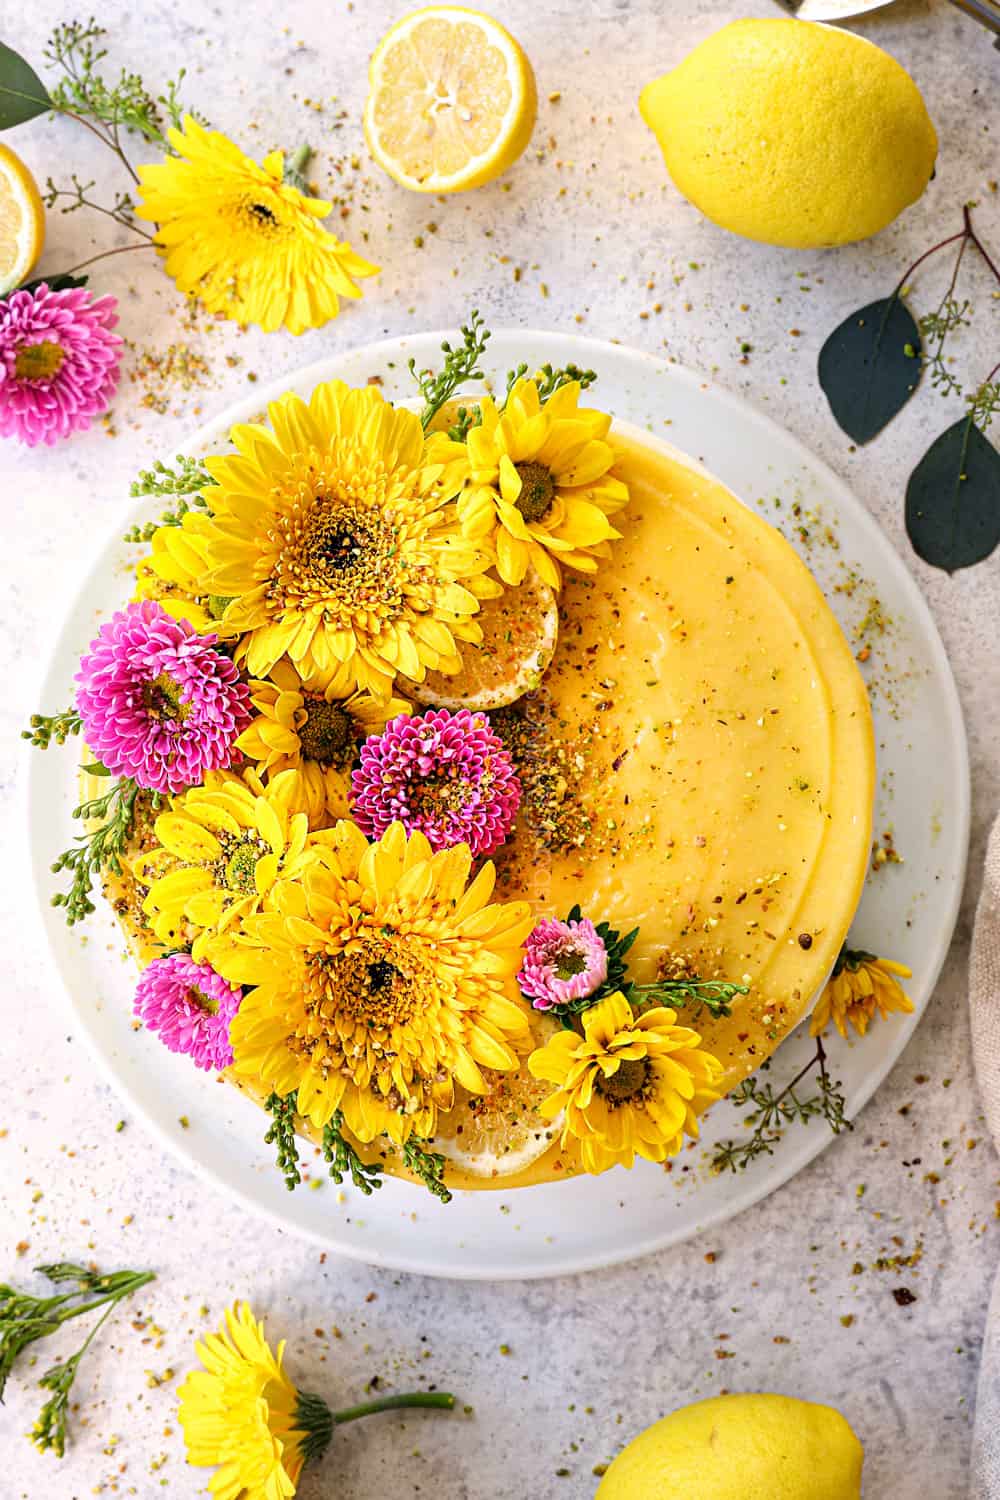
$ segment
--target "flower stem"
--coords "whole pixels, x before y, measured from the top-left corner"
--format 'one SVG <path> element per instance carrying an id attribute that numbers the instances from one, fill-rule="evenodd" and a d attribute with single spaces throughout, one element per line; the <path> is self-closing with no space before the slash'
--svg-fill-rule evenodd
<path id="1" fill-rule="evenodd" d="M 312 148 L 306 141 L 298 146 L 285 163 L 283 173 L 283 180 L 305 196 L 309 196 L 309 189 L 305 174 L 308 164 L 314 153 Z"/>
<path id="2" fill-rule="evenodd" d="M 453 1410 L 457 1400 L 452 1394 L 440 1392 L 415 1392 L 383 1397 L 335 1412 L 333 1416 L 335 1424 L 340 1425 L 357 1419 L 388 1410 L 411 1408 L 428 1408 Z"/>
<path id="3" fill-rule="evenodd" d="M 152 241 L 145 241 L 140 244 L 132 244 L 103 252 L 75 265 L 66 272 L 59 274 L 72 275 L 83 269 L 106 258 L 131 251 L 147 251 L 156 247 Z"/>

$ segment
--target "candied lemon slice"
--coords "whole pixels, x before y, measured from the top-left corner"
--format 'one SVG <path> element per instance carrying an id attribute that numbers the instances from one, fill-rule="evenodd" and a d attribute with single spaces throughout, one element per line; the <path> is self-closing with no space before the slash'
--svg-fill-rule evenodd
<path id="1" fill-rule="evenodd" d="M 534 78 L 529 61 L 515 39 L 491 17 L 463 6 L 430 6 L 403 17 L 383 38 L 371 59 L 364 123 L 366 138 L 373 156 L 397 183 L 414 191 L 440 194 L 467 190 L 487 183 L 508 169 L 528 145 L 535 119 L 537 99 Z"/>
<path id="2" fill-rule="evenodd" d="M 8 146 L 0 145 L 0 295 L 5 295 L 26 279 L 40 257 L 44 239 L 44 210 L 36 184 L 27 167 Z"/>
<path id="3" fill-rule="evenodd" d="M 532 1078 L 525 1069 L 513 1075 L 482 1069 L 489 1089 L 484 1096 L 471 1096 L 460 1090 L 455 1107 L 446 1114 L 439 1114 L 433 1149 L 445 1156 L 447 1162 L 470 1177 L 493 1178 L 512 1176 L 523 1171 L 547 1152 L 560 1135 L 562 1115 L 551 1121 L 538 1114 L 538 1106 L 551 1092 L 551 1085 Z"/>
<path id="4" fill-rule="evenodd" d="M 479 644 L 461 644 L 461 670 L 456 676 L 429 670 L 421 683 L 402 680 L 405 694 L 424 704 L 455 710 L 462 708 L 481 712 L 510 705 L 537 687 L 556 650 L 559 625 L 558 603 L 554 591 L 531 571 L 520 586 L 506 588 L 500 597 L 484 600 L 476 617 L 484 636 Z"/>

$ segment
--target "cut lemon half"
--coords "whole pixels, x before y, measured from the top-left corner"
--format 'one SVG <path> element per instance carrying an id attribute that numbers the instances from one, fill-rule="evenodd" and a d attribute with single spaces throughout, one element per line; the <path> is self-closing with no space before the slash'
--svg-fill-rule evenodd
<path id="1" fill-rule="evenodd" d="M 484 633 L 480 644 L 461 644 L 461 670 L 455 676 L 429 670 L 422 682 L 405 682 L 405 692 L 423 704 L 455 710 L 461 708 L 484 711 L 507 706 L 537 688 L 555 652 L 559 626 L 558 604 L 554 591 L 532 571 L 520 586 L 507 588 L 498 597 L 484 600 L 475 618 Z"/>
<path id="2" fill-rule="evenodd" d="M 546 1153 L 560 1136 L 562 1115 L 550 1121 L 538 1114 L 538 1106 L 551 1092 L 551 1085 L 531 1077 L 524 1067 L 521 1072 L 510 1074 L 481 1069 L 489 1092 L 480 1096 L 472 1096 L 459 1089 L 455 1108 L 439 1116 L 432 1149 L 445 1156 L 447 1162 L 468 1176 L 479 1178 L 509 1177 L 522 1172 Z"/>
<path id="3" fill-rule="evenodd" d="M 0 144 L 0 295 L 7 294 L 27 278 L 40 257 L 44 240 L 44 209 L 35 181 L 25 165 L 9 147 Z"/>
<path id="4" fill-rule="evenodd" d="M 372 156 L 398 184 L 417 192 L 442 194 L 472 189 L 494 179 L 508 169 L 528 145 L 535 119 L 537 100 L 534 77 L 529 61 L 515 39 L 491 17 L 463 6 L 430 6 L 403 17 L 382 39 L 371 60 L 363 127 Z"/>

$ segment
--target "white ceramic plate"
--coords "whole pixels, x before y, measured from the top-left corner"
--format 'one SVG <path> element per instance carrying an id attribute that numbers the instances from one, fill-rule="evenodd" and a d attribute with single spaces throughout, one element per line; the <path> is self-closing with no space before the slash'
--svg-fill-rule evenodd
<path id="1" fill-rule="evenodd" d="M 711 1174 L 707 1166 L 712 1142 L 739 1132 L 739 1116 L 730 1104 L 719 1104 L 706 1123 L 703 1145 L 687 1151 L 670 1174 L 647 1164 L 549 1188 L 457 1194 L 447 1207 L 406 1183 L 390 1180 L 369 1199 L 325 1181 L 320 1190 L 288 1193 L 262 1140 L 266 1120 L 252 1103 L 165 1051 L 154 1036 L 132 1031 L 131 996 L 136 978 L 110 914 L 100 909 L 82 931 L 67 929 L 49 903 L 55 884 L 49 862 L 73 837 L 74 750 L 35 755 L 28 794 L 34 872 L 45 931 L 79 1024 L 99 1060 L 134 1109 L 185 1162 L 276 1223 L 354 1258 L 406 1271 L 465 1278 L 542 1277 L 611 1265 L 683 1240 L 723 1221 L 782 1185 L 833 1140 L 824 1121 L 792 1128 L 772 1156 L 759 1159 L 741 1176 Z M 495 334 L 487 363 L 498 379 L 517 362 L 589 365 L 599 372 L 595 403 L 685 451 L 784 530 L 812 567 L 850 639 L 856 635 L 875 596 L 890 627 L 871 636 L 870 674 L 880 763 L 876 832 L 891 825 L 905 860 L 869 877 L 853 932 L 857 943 L 910 964 L 916 1014 L 875 1025 L 863 1045 L 831 1044 L 832 1068 L 844 1084 L 850 1116 L 866 1102 L 901 1053 L 932 991 L 952 936 L 962 884 L 968 834 L 969 794 L 965 737 L 956 690 L 937 630 L 911 577 L 875 523 L 836 476 L 773 422 L 737 398 L 682 369 L 613 345 L 561 335 L 514 331 Z M 100 619 L 126 601 L 135 549 L 114 538 L 99 554 L 70 608 L 41 700 L 50 709 L 71 701 L 73 672 Z M 407 359 L 423 367 L 438 361 L 440 334 L 388 341 L 312 365 L 288 383 L 305 397 L 320 380 L 336 376 L 359 385 L 378 375 L 390 399 L 412 395 Z M 230 424 L 255 417 L 285 386 L 274 385 L 239 404 L 191 438 L 190 453 L 224 445 Z M 812 1048 L 799 1033 L 779 1050 L 770 1077 L 776 1085 L 792 1077 Z M 129 519 L 149 520 L 163 505 L 143 502 Z"/>

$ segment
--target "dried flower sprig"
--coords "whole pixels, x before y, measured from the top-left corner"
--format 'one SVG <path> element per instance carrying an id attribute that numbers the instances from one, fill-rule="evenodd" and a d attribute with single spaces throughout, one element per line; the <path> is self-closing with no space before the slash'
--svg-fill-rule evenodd
<path id="1" fill-rule="evenodd" d="M 71 1289 L 44 1298 L 22 1292 L 6 1284 L 0 1284 L 0 1401 L 17 1358 L 32 1344 L 49 1336 L 71 1320 L 103 1306 L 105 1310 L 74 1355 L 55 1364 L 42 1375 L 39 1384 L 51 1393 L 33 1428 L 32 1439 L 41 1452 L 51 1451 L 61 1458 L 65 1451 L 70 1394 L 81 1362 L 93 1340 L 118 1303 L 156 1278 L 153 1272 L 118 1271 L 104 1276 L 93 1268 L 62 1261 L 35 1268 L 55 1286 L 71 1285 Z"/>
<path id="2" fill-rule="evenodd" d="M 840 1082 L 833 1080 L 828 1068 L 826 1051 L 820 1038 L 816 1038 L 816 1051 L 789 1083 L 777 1093 L 771 1083 L 760 1083 L 756 1075 L 746 1079 L 728 1096 L 737 1107 L 752 1106 L 744 1119 L 752 1133 L 744 1140 L 724 1140 L 716 1146 L 711 1166 L 717 1171 L 742 1171 L 760 1155 L 772 1155 L 788 1124 L 795 1122 L 807 1124 L 814 1118 L 824 1117 L 834 1135 L 854 1128 L 845 1113 L 846 1106 Z M 817 1092 L 802 1099 L 797 1091 L 804 1079 L 818 1069 Z"/>

